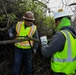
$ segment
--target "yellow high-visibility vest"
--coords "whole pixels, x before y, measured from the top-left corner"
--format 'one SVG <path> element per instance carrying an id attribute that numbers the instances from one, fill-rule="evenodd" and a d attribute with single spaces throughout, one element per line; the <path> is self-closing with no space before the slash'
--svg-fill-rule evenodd
<path id="1" fill-rule="evenodd" d="M 16 26 L 16 30 L 17 34 L 16 36 L 20 36 L 20 37 L 15 38 L 17 39 L 21 39 L 25 37 L 21 37 L 21 36 L 25 36 L 26 37 L 27 36 L 32 38 L 32 37 L 36 30 L 36 26 L 34 25 L 30 26 L 25 29 L 24 24 L 24 22 L 18 22 Z M 32 45 L 33 47 L 33 40 L 29 41 L 31 42 L 29 43 L 28 39 L 27 41 L 23 41 L 21 42 L 15 43 L 15 47 L 16 46 L 23 49 L 30 49 L 31 48 Z M 31 46 L 30 45 L 31 43 Z"/>
<path id="2" fill-rule="evenodd" d="M 76 58 L 76 41 L 70 32 L 69 32 L 65 30 L 60 31 L 62 32 L 66 39 L 64 48 L 62 52 L 59 52 L 59 51 L 54 54 L 51 60 L 51 69 L 55 72 L 64 73 L 68 75 L 71 74 L 71 75 L 75 73 L 75 68 L 76 62 L 75 64 Z"/>

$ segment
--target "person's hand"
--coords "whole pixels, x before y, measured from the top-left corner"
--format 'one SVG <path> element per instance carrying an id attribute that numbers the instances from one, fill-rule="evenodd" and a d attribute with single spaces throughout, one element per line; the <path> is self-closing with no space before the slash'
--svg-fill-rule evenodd
<path id="1" fill-rule="evenodd" d="M 33 54 L 36 54 L 37 49 L 33 49 Z"/>
<path id="2" fill-rule="evenodd" d="M 47 36 L 41 36 L 40 38 L 42 46 L 43 45 L 47 45 L 48 39 L 47 41 Z"/>
<path id="3" fill-rule="evenodd" d="M 12 39 L 14 38 L 14 35 L 11 33 L 9 33 L 9 38 Z"/>

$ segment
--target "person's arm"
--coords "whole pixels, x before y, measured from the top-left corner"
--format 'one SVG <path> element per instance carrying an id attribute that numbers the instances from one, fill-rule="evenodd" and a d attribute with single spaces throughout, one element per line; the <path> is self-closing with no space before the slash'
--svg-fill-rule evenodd
<path id="1" fill-rule="evenodd" d="M 15 29 L 16 25 L 12 26 L 8 31 L 8 33 L 14 33 L 15 31 Z"/>
<path id="2" fill-rule="evenodd" d="M 36 28 L 35 34 L 34 32 L 33 38 L 38 39 L 39 39 L 38 30 Z M 34 48 L 38 49 L 38 45 L 39 43 L 34 41 Z"/>
<path id="3" fill-rule="evenodd" d="M 13 26 L 8 30 L 8 34 L 9 38 L 15 38 L 13 37 L 17 34 L 16 33 L 15 25 Z"/>
<path id="4" fill-rule="evenodd" d="M 49 57 L 50 57 L 58 51 L 62 51 L 64 47 L 65 42 L 65 38 L 63 34 L 59 32 L 60 33 L 56 33 L 53 37 L 51 41 L 50 40 L 49 44 L 45 45 L 42 45 L 41 50 L 43 56 L 48 58 Z"/>

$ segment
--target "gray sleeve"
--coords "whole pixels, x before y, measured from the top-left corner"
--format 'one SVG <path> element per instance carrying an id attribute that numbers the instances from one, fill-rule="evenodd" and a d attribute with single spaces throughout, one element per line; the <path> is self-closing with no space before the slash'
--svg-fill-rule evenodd
<path id="1" fill-rule="evenodd" d="M 8 34 L 11 33 L 15 35 L 16 33 L 16 25 L 12 26 L 10 29 L 9 27 Z"/>
<path id="2" fill-rule="evenodd" d="M 33 38 L 38 39 L 39 39 L 38 30 L 36 28 L 35 34 L 34 32 Z M 38 49 L 38 47 L 39 43 L 34 41 L 34 47 L 32 48 L 37 49 Z"/>
<path id="3" fill-rule="evenodd" d="M 49 57 L 50 57 L 58 51 L 62 51 L 64 47 L 65 42 L 65 38 L 63 34 L 61 33 L 56 33 L 52 38 L 48 45 L 44 46 L 41 47 L 41 51 L 43 56 L 48 58 Z"/>

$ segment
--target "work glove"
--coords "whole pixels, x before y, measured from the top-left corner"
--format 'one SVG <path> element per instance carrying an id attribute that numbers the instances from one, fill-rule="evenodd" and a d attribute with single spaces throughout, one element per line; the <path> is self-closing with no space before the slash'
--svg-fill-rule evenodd
<path id="1" fill-rule="evenodd" d="M 11 33 L 9 33 L 9 38 L 12 39 L 14 38 L 14 35 Z"/>
<path id="2" fill-rule="evenodd" d="M 37 50 L 37 49 L 34 48 L 33 50 L 33 54 L 36 54 Z"/>
<path id="3" fill-rule="evenodd" d="M 40 37 L 41 45 L 47 45 L 48 39 L 47 41 L 47 36 L 42 36 Z"/>

